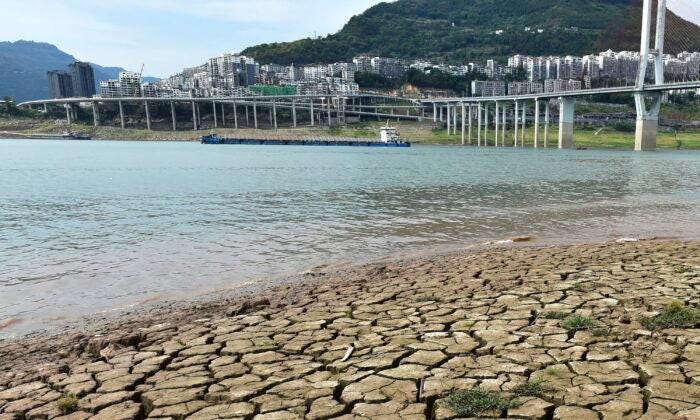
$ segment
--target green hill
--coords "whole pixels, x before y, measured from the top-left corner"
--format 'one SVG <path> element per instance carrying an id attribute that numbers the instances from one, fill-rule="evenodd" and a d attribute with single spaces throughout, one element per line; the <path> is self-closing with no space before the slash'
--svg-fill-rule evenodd
<path id="1" fill-rule="evenodd" d="M 401 58 L 423 58 L 455 63 L 492 58 L 502 58 L 515 53 L 536 55 L 567 54 L 583 55 L 605 50 L 638 49 L 641 0 L 400 0 L 392 3 L 381 3 L 354 17 L 337 33 L 318 39 L 303 39 L 299 41 L 258 45 L 244 50 L 243 54 L 252 56 L 262 63 L 296 64 L 323 63 L 350 60 L 353 56 L 364 53 Z M 671 23 L 682 26 L 682 30 L 667 34 L 671 53 L 675 46 L 700 49 L 700 28 L 671 14 Z"/>

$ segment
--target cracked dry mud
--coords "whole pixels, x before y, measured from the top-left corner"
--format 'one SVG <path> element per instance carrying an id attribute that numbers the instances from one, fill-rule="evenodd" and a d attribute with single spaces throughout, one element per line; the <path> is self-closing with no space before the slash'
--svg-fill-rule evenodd
<path id="1" fill-rule="evenodd" d="M 282 286 L 260 295 L 164 313 L 139 315 L 81 334 L 0 342 L 0 419 L 134 419 L 138 418 L 239 419 L 451 419 L 457 417 L 445 400 L 452 392 L 478 387 L 508 395 L 518 384 L 539 380 L 545 392 L 539 397 L 520 397 L 519 404 L 503 411 L 486 411 L 482 416 L 541 419 L 700 419 L 700 329 L 645 330 L 640 321 L 673 299 L 697 307 L 700 302 L 700 242 L 649 242 L 538 248 L 503 248 L 479 252 L 410 259 L 315 275 L 302 284 Z M 597 321 L 598 330 L 570 332 L 563 328 L 560 320 L 544 315 L 550 312 L 585 315 Z M 68 394 L 76 396 L 62 414 L 57 401 Z"/>

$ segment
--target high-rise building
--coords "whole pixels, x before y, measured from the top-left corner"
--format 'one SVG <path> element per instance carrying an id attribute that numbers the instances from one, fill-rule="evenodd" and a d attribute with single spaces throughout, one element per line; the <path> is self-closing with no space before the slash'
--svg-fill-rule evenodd
<path id="1" fill-rule="evenodd" d="M 77 61 L 69 65 L 69 72 L 71 75 L 73 87 L 73 95 L 76 97 L 82 97 L 89 98 L 95 95 L 96 91 L 95 86 L 95 82 L 93 69 L 89 63 Z"/>
<path id="2" fill-rule="evenodd" d="M 51 99 L 69 98 L 73 96 L 73 84 L 71 75 L 65 71 L 55 70 L 47 72 L 49 91 L 49 95 Z"/>

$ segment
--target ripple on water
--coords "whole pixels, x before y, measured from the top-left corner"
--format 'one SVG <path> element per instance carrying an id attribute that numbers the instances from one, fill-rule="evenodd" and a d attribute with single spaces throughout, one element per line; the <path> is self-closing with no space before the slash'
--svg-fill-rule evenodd
<path id="1" fill-rule="evenodd" d="M 88 313 L 148 301 L 152 296 L 167 298 L 296 271 L 334 261 L 357 261 L 444 246 L 456 246 L 521 235 L 576 241 L 659 235 L 700 237 L 700 227 L 696 216 L 700 207 L 700 154 L 691 152 L 638 154 L 630 152 L 592 151 L 575 152 L 424 147 L 405 150 L 370 151 L 317 148 L 204 147 L 187 143 L 105 143 L 5 141 L 0 142 L 0 267 L 0 319 L 27 318 L 5 328 L 11 330 L 36 328 L 37 320 Z"/>

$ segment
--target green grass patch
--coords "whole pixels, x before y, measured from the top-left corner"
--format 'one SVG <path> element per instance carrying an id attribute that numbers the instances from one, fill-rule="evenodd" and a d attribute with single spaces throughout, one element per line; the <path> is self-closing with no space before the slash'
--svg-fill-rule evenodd
<path id="1" fill-rule="evenodd" d="M 688 307 L 682 303 L 677 301 L 672 301 L 665 306 L 661 313 L 651 318 L 646 317 L 642 319 L 642 324 L 649 330 L 669 328 L 694 328 L 700 326 L 700 310 Z"/>
<path id="2" fill-rule="evenodd" d="M 501 412 L 519 404 L 516 400 L 507 398 L 500 393 L 479 388 L 475 388 L 470 390 L 456 392 L 448 397 L 446 401 L 451 410 L 460 417 L 476 417 L 493 410 Z"/>
<path id="3" fill-rule="evenodd" d="M 540 318 L 541 317 L 545 319 L 556 320 L 562 320 L 568 317 L 569 315 L 568 313 L 559 311 L 552 311 L 548 312 L 544 312 L 540 314 Z"/>
<path id="4" fill-rule="evenodd" d="M 543 382 L 539 380 L 534 380 L 536 381 L 531 381 L 520 384 L 512 390 L 514 397 L 540 397 L 544 396 L 544 391 Z"/>
<path id="5" fill-rule="evenodd" d="M 61 413 L 65 415 L 72 413 L 76 411 L 78 407 L 78 399 L 75 395 L 71 394 L 67 394 L 57 400 L 56 399 L 56 404 Z"/>
<path id="6" fill-rule="evenodd" d="M 585 330 L 591 330 L 595 328 L 597 324 L 593 319 L 577 314 L 568 317 L 561 322 L 561 326 L 570 332 L 580 331 Z"/>
<path id="7" fill-rule="evenodd" d="M 570 371 L 563 366 L 559 365 L 555 365 L 553 366 L 548 366 L 544 371 L 546 375 L 559 377 L 568 373 Z"/>

